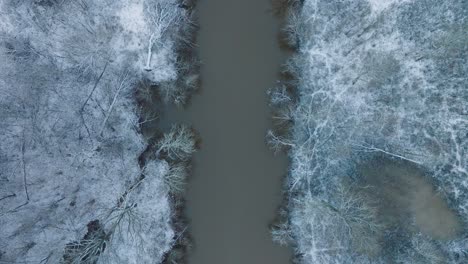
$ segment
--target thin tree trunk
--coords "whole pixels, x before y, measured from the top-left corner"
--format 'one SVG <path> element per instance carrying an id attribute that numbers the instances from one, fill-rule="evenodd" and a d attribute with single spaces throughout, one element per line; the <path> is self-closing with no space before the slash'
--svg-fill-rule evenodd
<path id="1" fill-rule="evenodd" d="M 151 71 L 152 70 L 150 65 L 152 56 L 152 51 L 153 43 L 154 33 L 153 33 L 150 38 L 149 41 L 147 53 L 147 60 L 146 65 L 144 69 L 147 71 Z"/>
<path id="2" fill-rule="evenodd" d="M 99 135 L 101 135 L 102 137 L 103 131 L 108 120 L 110 116 L 114 106 L 117 100 L 120 93 L 120 92 L 125 85 L 126 75 L 122 80 L 120 84 L 119 88 L 116 93 L 110 106 L 108 112 L 102 125 L 100 130 Z"/>
<path id="3" fill-rule="evenodd" d="M 27 186 L 27 179 L 26 166 L 24 154 L 25 154 L 25 140 L 24 131 L 23 133 L 23 140 L 21 149 L 22 155 L 22 160 L 23 178 L 24 188 L 27 200 L 28 202 L 30 199 L 29 194 Z"/>

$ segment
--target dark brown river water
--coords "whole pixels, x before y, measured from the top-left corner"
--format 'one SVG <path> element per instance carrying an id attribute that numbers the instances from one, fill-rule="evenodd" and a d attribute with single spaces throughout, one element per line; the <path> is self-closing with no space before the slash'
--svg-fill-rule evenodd
<path id="1" fill-rule="evenodd" d="M 285 55 L 280 51 L 277 40 L 279 25 L 272 13 L 269 0 L 200 0 L 197 5 L 200 29 L 198 37 L 199 53 L 202 64 L 201 72 L 202 83 L 201 92 L 193 97 L 186 109 L 180 112 L 167 113 L 165 119 L 191 124 L 198 131 L 202 139 L 201 150 L 195 154 L 193 174 L 188 186 L 186 214 L 191 222 L 190 231 L 195 244 L 193 251 L 188 257 L 189 264 L 285 264 L 290 262 L 291 253 L 289 249 L 280 246 L 272 242 L 268 226 L 275 216 L 275 212 L 281 201 L 281 186 L 282 178 L 287 171 L 287 159 L 285 155 L 274 156 L 265 143 L 265 134 L 271 123 L 266 90 L 275 85 L 280 67 Z"/>

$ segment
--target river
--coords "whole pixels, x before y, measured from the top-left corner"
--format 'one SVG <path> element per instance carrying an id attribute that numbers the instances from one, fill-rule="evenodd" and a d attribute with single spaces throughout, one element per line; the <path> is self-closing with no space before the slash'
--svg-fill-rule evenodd
<path id="1" fill-rule="evenodd" d="M 275 217 L 276 211 L 282 200 L 281 193 L 282 178 L 287 172 L 288 161 L 285 154 L 274 155 L 265 144 L 265 133 L 272 125 L 266 90 L 275 85 L 281 65 L 286 56 L 280 49 L 277 39 L 279 23 L 272 13 L 269 0 L 201 0 L 197 5 L 200 29 L 198 35 L 199 56 L 202 62 L 201 73 L 202 84 L 200 93 L 195 95 L 183 111 L 171 111 L 166 114 L 166 119 L 191 124 L 199 133 L 202 139 L 201 149 L 195 156 L 193 162 L 193 174 L 189 182 L 187 193 L 186 215 L 191 222 L 190 232 L 194 242 L 194 248 L 188 257 L 188 264 L 257 264 L 261 263 L 276 264 L 289 264 L 292 255 L 291 251 L 272 242 L 268 226 Z"/>

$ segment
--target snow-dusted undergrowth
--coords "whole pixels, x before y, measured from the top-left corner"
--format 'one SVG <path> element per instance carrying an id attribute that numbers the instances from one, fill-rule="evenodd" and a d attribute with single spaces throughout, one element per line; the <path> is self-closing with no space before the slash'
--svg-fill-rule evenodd
<path id="1" fill-rule="evenodd" d="M 468 222 L 468 31 L 468 2 L 464 0 L 437 1 L 433 0 L 291 0 L 284 29 L 290 45 L 296 48 L 296 53 L 287 63 L 285 71 L 295 76 L 292 86 L 297 87 L 296 103 L 284 87 L 271 91 L 272 103 L 279 111 L 275 118 L 284 122 L 293 121 L 292 127 L 287 134 L 269 133 L 270 144 L 275 147 L 286 146 L 290 148 L 291 168 L 285 187 L 289 197 L 284 220 L 272 233 L 279 242 L 291 242 L 295 248 L 298 263 L 466 263 L 468 259 L 468 241 L 466 229 L 449 240 L 439 241 L 420 231 L 405 232 L 379 226 L 373 205 L 355 189 L 363 188 L 359 168 L 378 157 L 417 167 L 432 179 L 439 193 L 466 226 Z"/>
<path id="2" fill-rule="evenodd" d="M 96 259 L 101 263 L 159 263 L 174 243 L 176 235 L 171 225 L 172 211 L 169 199 L 170 190 L 166 178 L 171 169 L 167 162 L 156 159 L 138 160 L 147 144 L 140 132 L 139 108 L 134 97 L 136 91 L 142 82 L 155 84 L 175 82 L 180 79 L 180 57 L 176 50 L 190 40 L 180 38 L 189 35 L 191 29 L 190 12 L 178 0 L 75 0 L 48 0 L 20 1 L 0 0 L 0 263 L 95 263 Z M 180 90 L 166 91 L 170 100 L 178 101 L 184 92 Z"/>

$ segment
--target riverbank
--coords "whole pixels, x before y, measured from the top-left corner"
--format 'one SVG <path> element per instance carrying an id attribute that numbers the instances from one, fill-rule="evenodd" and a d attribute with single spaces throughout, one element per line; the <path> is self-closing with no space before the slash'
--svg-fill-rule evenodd
<path id="1" fill-rule="evenodd" d="M 196 141 L 193 131 L 183 126 L 175 126 L 172 130 L 157 132 L 149 125 L 159 119 L 160 111 L 147 111 L 146 103 L 184 104 L 197 85 L 197 62 L 185 53 L 192 49 L 191 43 L 194 27 L 189 7 L 180 1 L 39 1 L 20 3 L 5 0 L 0 2 L 1 66 L 0 81 L 2 126 L 0 208 L 1 239 L 0 262 L 67 263 L 148 263 L 161 262 L 183 232 L 174 220 L 177 208 L 173 195 L 178 189 L 178 179 L 186 173 L 180 163 L 188 161 Z M 152 100 L 155 94 L 159 94 L 159 100 Z"/>
<path id="2" fill-rule="evenodd" d="M 280 221 L 272 231 L 277 241 L 291 245 L 296 251 L 295 263 L 463 263 L 467 260 L 466 243 L 467 202 L 465 182 L 467 168 L 465 131 L 467 127 L 462 117 L 467 113 L 466 72 L 466 16 L 467 8 L 462 1 L 451 1 L 440 4 L 421 1 L 288 1 L 290 7 L 285 11 L 286 23 L 283 27 L 287 45 L 296 51 L 284 66 L 284 72 L 290 77 L 270 93 L 279 119 L 284 121 L 286 128 L 269 134 L 270 145 L 277 149 L 289 149 L 290 171 L 284 189 L 287 194 Z"/>

